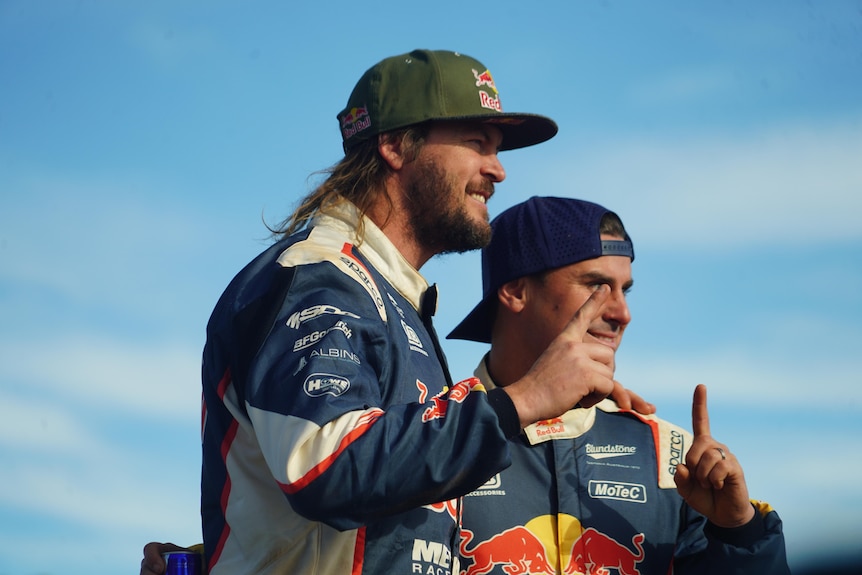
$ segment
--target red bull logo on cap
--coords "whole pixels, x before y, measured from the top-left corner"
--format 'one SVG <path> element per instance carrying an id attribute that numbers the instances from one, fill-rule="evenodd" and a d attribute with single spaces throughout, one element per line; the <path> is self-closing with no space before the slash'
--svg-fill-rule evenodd
<path id="1" fill-rule="evenodd" d="M 340 121 L 343 138 L 346 140 L 371 126 L 371 120 L 366 106 L 362 107 L 354 107 L 348 110 L 341 116 Z"/>
<path id="2" fill-rule="evenodd" d="M 498 112 L 502 112 L 502 108 L 496 86 L 492 76 L 487 69 L 481 73 L 475 69 L 471 69 L 475 78 L 477 87 L 481 88 L 485 87 L 490 88 L 493 92 L 493 96 L 483 89 L 479 89 L 480 105 L 484 108 L 490 109 Z"/>
<path id="3" fill-rule="evenodd" d="M 499 93 L 498 92 L 493 79 L 490 73 L 487 69 L 484 72 L 480 73 L 476 70 L 472 68 L 472 72 L 476 80 L 476 87 L 489 86 L 495 93 Z"/>

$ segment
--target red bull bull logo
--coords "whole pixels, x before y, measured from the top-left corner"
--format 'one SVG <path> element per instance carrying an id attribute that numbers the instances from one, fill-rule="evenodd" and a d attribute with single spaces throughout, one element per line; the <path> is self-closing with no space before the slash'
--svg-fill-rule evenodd
<path id="1" fill-rule="evenodd" d="M 452 390 L 446 390 L 440 395 L 431 398 L 432 406 L 427 408 L 423 413 L 421 421 L 426 422 L 440 418 L 445 417 L 449 402 L 462 403 L 474 388 L 484 389 L 480 381 L 475 378 L 469 378 L 453 385 Z M 417 387 L 422 382 L 417 381 Z M 420 397 L 422 388 L 420 385 Z"/>
<path id="2" fill-rule="evenodd" d="M 561 514 L 535 517 L 522 526 L 516 526 L 501 532 L 484 541 L 474 542 L 476 535 L 469 529 L 463 528 L 459 549 L 462 561 L 461 575 L 479 575 L 502 573 L 509 575 L 543 574 L 588 575 L 642 575 L 637 565 L 644 560 L 643 540 L 645 534 L 639 533 L 632 537 L 632 549 L 594 528 L 583 529 L 579 520 L 571 515 Z"/>
<path id="3" fill-rule="evenodd" d="M 427 505 L 424 507 L 439 514 L 448 514 L 453 521 L 453 522 L 458 523 L 459 505 L 459 499 L 453 499 L 442 502 Z"/>
<path id="4" fill-rule="evenodd" d="M 492 89 L 496 93 L 498 92 L 493 79 L 490 73 L 487 69 L 481 73 L 474 69 L 471 70 L 476 80 L 476 86 L 479 87 L 486 86 Z"/>
<path id="5" fill-rule="evenodd" d="M 354 107 L 348 110 L 341 116 L 340 121 L 343 137 L 346 140 L 358 133 L 370 127 L 371 121 L 367 107 Z"/>
<path id="6" fill-rule="evenodd" d="M 485 87 L 490 88 L 493 92 L 494 96 L 482 89 L 479 90 L 480 103 L 481 107 L 499 112 L 502 112 L 502 108 L 495 83 L 490 73 L 487 69 L 481 72 L 471 69 L 476 81 L 476 86 L 479 88 Z"/>
<path id="7" fill-rule="evenodd" d="M 587 528 L 576 541 L 573 547 L 570 562 L 564 571 L 565 575 L 609 575 L 609 569 L 615 569 L 619 575 L 641 575 L 637 566 L 644 558 L 644 551 L 642 545 L 644 538 L 644 533 L 639 533 L 633 536 L 632 543 L 636 550 L 634 552 L 611 537 L 592 528 Z"/>
<path id="8" fill-rule="evenodd" d="M 530 530 L 522 526 L 517 526 L 496 535 L 489 540 L 480 542 L 470 549 L 467 548 L 475 535 L 469 530 L 463 528 L 460 549 L 462 560 L 471 560 L 469 567 L 462 567 L 462 575 L 483 575 L 491 572 L 495 566 L 501 567 L 506 574 L 513 575 L 541 574 L 554 575 L 555 570 L 548 561 L 547 553 L 543 544 Z"/>

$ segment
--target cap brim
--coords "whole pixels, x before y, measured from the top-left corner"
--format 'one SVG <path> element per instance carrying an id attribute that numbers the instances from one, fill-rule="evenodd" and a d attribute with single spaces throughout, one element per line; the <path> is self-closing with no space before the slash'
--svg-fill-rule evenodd
<path id="1" fill-rule="evenodd" d="M 502 114 L 495 114 L 439 118 L 438 121 L 469 121 L 473 120 L 485 123 L 490 123 L 499 127 L 503 135 L 500 151 L 516 149 L 530 146 L 544 142 L 554 137 L 558 131 L 558 126 L 553 120 L 547 117 L 535 114 L 520 113 Z"/>
<path id="2" fill-rule="evenodd" d="M 495 297 L 485 297 L 446 337 L 446 339 L 456 339 L 480 342 L 481 343 L 490 343 Z"/>

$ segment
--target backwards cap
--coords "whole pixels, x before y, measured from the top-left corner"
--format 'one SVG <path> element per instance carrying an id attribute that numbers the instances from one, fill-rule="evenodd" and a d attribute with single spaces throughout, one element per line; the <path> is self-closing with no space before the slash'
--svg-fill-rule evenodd
<path id="1" fill-rule="evenodd" d="M 432 120 L 472 120 L 492 123 L 501 129 L 503 136 L 501 150 L 509 150 L 533 145 L 550 139 L 557 133 L 558 127 L 554 121 L 541 115 L 503 112 L 497 87 L 488 69 L 478 61 L 468 56 L 450 51 L 415 50 L 409 53 L 384 59 L 365 72 L 352 91 L 346 108 L 337 115 L 345 152 L 355 145 L 381 133 Z"/>
<path id="2" fill-rule="evenodd" d="M 600 224 L 604 215 L 612 212 L 597 204 L 576 199 L 553 197 L 533 197 L 504 211 L 491 222 L 492 239 L 482 252 L 483 299 L 449 335 L 446 339 L 461 339 L 489 343 L 498 289 L 509 281 L 583 261 L 607 255 L 627 256 L 634 260 L 633 244 L 627 233 L 624 241 L 601 240 Z"/>

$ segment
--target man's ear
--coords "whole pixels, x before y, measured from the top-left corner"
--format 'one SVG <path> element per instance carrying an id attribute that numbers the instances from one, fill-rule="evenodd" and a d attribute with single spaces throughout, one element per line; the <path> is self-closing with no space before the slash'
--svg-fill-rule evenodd
<path id="1" fill-rule="evenodd" d="M 378 134 L 378 150 L 380 155 L 387 163 L 393 171 L 397 171 L 401 169 L 406 162 L 403 151 L 404 147 L 403 142 L 403 138 L 391 133 Z"/>
<path id="2" fill-rule="evenodd" d="M 497 295 L 500 304 L 509 310 L 513 313 L 518 313 L 523 310 L 526 304 L 527 294 L 527 279 L 522 277 L 503 284 L 498 290 Z"/>

